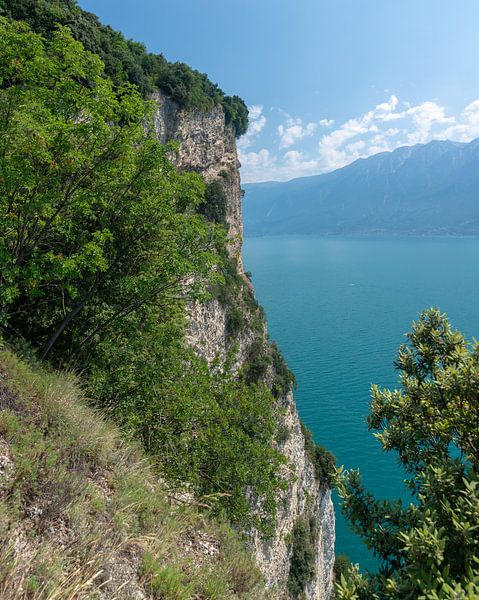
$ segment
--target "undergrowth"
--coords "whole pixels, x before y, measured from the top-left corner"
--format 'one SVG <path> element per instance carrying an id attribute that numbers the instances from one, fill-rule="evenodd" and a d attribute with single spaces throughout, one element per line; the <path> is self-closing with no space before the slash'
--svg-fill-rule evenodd
<path id="1" fill-rule="evenodd" d="M 49 372 L 30 367 L 7 348 L 1 347 L 0 355 L 0 597 L 6 600 L 29 599 L 42 600 L 99 598 L 100 589 L 107 597 L 132 598 L 136 588 L 164 600 L 183 599 L 262 598 L 261 576 L 241 542 L 228 526 L 212 521 L 194 505 L 193 500 L 172 501 L 172 494 L 158 479 L 142 451 L 134 445 L 125 443 L 119 430 L 113 426 L 98 412 L 87 407 L 78 380 L 71 374 Z M 196 549 L 195 540 L 205 535 L 215 549 L 211 556 Z"/>

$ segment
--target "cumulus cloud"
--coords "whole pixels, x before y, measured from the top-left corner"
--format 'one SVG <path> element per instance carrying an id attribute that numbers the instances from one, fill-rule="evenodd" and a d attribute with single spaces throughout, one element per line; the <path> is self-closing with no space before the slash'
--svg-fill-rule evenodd
<path id="1" fill-rule="evenodd" d="M 434 139 L 468 142 L 479 137 L 479 99 L 472 101 L 460 113 L 452 114 L 436 100 L 429 100 L 413 105 L 409 102 L 401 101 L 393 94 L 384 102 L 380 103 L 360 116 L 349 119 L 334 129 L 334 120 L 323 119 L 315 123 L 304 123 L 301 119 L 293 118 L 280 110 L 285 122 L 277 128 L 280 138 L 279 153 L 263 148 L 256 152 L 248 152 L 249 141 L 245 146 L 240 140 L 240 159 L 243 164 L 242 175 L 244 181 L 285 180 L 301 176 L 322 173 L 342 167 L 360 158 L 365 158 L 380 152 L 391 151 L 401 146 L 426 143 Z M 263 130 L 266 124 L 262 107 L 255 107 L 252 120 L 251 131 L 246 134 L 251 139 Z M 282 153 L 281 151 L 312 136 L 318 126 L 331 131 L 324 131 L 318 143 L 311 141 L 308 152 L 302 147 Z"/>
<path id="2" fill-rule="evenodd" d="M 329 171 L 343 166 L 359 158 L 364 158 L 380 152 L 389 151 L 403 145 L 413 145 L 417 143 L 425 143 L 433 139 L 456 139 L 460 137 L 472 139 L 479 134 L 479 118 L 475 121 L 479 113 L 479 103 L 472 103 L 463 111 L 459 124 L 456 117 L 447 115 L 445 108 L 435 101 L 428 101 L 412 106 L 406 102 L 401 103 L 395 95 L 391 95 L 388 101 L 379 104 L 360 117 L 351 119 L 330 133 L 321 138 L 318 148 L 322 171 Z M 390 127 L 391 122 L 397 123 L 401 127 Z"/>
<path id="3" fill-rule="evenodd" d="M 242 167 L 242 177 L 245 182 L 254 182 L 272 180 L 280 180 L 284 181 L 294 178 L 317 173 L 320 166 L 318 160 L 309 158 L 303 153 L 295 150 L 291 150 L 279 156 L 273 156 L 267 149 L 263 149 L 258 152 L 248 152 L 244 153 L 240 152 L 239 157 Z"/>
<path id="4" fill-rule="evenodd" d="M 477 137 L 479 137 L 479 99 L 468 104 L 455 122 L 438 134 L 444 139 L 451 139 L 462 142 L 468 142 Z"/>
<path id="5" fill-rule="evenodd" d="M 333 119 L 322 119 L 319 121 L 319 125 L 324 128 L 329 128 L 335 124 L 335 120 Z"/>
<path id="6" fill-rule="evenodd" d="M 238 140 L 238 148 L 248 148 L 252 144 L 254 140 L 263 129 L 266 126 L 267 120 L 263 113 L 263 106 L 257 105 L 248 107 L 249 113 L 249 124 L 247 132 Z"/>
<path id="7" fill-rule="evenodd" d="M 304 125 L 300 118 L 293 118 L 289 116 L 288 117 L 285 125 L 279 125 L 277 130 L 280 137 L 280 148 L 286 148 L 293 145 L 304 138 L 312 136 L 318 127 L 317 123 L 311 122 Z"/>

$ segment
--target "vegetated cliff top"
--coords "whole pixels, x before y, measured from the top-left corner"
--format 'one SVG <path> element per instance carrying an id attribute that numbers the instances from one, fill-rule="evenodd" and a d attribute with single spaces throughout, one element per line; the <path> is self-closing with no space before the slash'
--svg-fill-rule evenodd
<path id="1" fill-rule="evenodd" d="M 0 564 L 0 597 L 5 600 L 15 600 L 28 597 L 49 600 L 74 597 L 79 599 L 94 598 L 194 598 L 256 599 L 265 597 L 262 579 L 252 559 L 229 527 L 211 521 L 194 506 L 188 497 L 172 498 L 164 484 L 158 479 L 142 451 L 124 441 L 122 434 L 100 414 L 87 406 L 78 380 L 70 374 L 50 372 L 22 360 L 0 342 Z"/>
<path id="2" fill-rule="evenodd" d="M 75 38 L 82 42 L 86 49 L 100 56 L 105 64 L 107 75 L 117 84 L 128 82 L 138 86 L 143 95 L 148 96 L 157 86 L 186 110 L 198 109 L 204 112 L 219 104 L 224 108 L 226 123 L 233 123 L 237 138 L 245 133 L 248 126 L 248 110 L 243 100 L 237 96 L 228 96 L 204 74 L 193 69 L 183 63 L 167 61 L 163 55 L 149 53 L 143 44 L 127 39 L 119 32 L 101 23 L 96 15 L 81 9 L 75 0 L 0 0 L 0 13 L 10 18 L 27 22 L 34 31 L 43 35 L 49 37 L 59 23 L 70 28 Z"/>

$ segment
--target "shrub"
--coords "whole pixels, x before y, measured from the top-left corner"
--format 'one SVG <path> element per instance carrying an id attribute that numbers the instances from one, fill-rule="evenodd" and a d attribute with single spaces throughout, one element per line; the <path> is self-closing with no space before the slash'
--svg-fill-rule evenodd
<path id="1" fill-rule="evenodd" d="M 271 358 L 267 350 L 267 348 L 264 342 L 261 338 L 256 338 L 250 346 L 244 368 L 244 376 L 247 383 L 257 383 L 266 373 L 268 368 L 271 364 Z"/>
<path id="2" fill-rule="evenodd" d="M 346 577 L 352 565 L 351 562 L 347 556 L 343 554 L 335 556 L 334 571 L 334 576 L 335 580 L 339 581 L 342 575 Z"/>
<path id="3" fill-rule="evenodd" d="M 291 596 L 294 599 L 300 598 L 306 587 L 313 577 L 315 572 L 315 545 L 316 533 L 311 523 L 303 519 L 299 519 L 294 524 L 291 536 L 291 549 L 290 568 L 288 580 L 288 589 Z"/>
<path id="4" fill-rule="evenodd" d="M 322 446 L 315 444 L 310 430 L 301 422 L 301 428 L 305 441 L 305 450 L 314 467 L 316 477 L 319 481 L 324 483 L 329 486 L 332 484 L 335 473 L 336 459 L 333 454 Z"/>
<path id="5" fill-rule="evenodd" d="M 291 389 L 292 386 L 296 386 L 296 379 L 293 373 L 288 367 L 284 358 L 276 343 L 271 344 L 272 361 L 274 372 L 274 376 L 272 390 L 275 397 L 287 394 Z"/>
<path id="6" fill-rule="evenodd" d="M 206 185 L 205 196 L 205 202 L 199 206 L 199 212 L 209 221 L 218 223 L 226 226 L 227 198 L 223 186 L 219 180 L 216 180 Z"/>
<path id="7" fill-rule="evenodd" d="M 244 326 L 245 322 L 245 318 L 242 312 L 239 308 L 233 308 L 228 312 L 226 324 L 226 329 L 229 336 L 234 336 L 238 334 Z"/>

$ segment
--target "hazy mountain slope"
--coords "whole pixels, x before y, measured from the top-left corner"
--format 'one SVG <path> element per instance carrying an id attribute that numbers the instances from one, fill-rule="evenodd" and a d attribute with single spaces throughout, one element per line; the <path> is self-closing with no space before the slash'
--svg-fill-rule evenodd
<path id="1" fill-rule="evenodd" d="M 412 234 L 479 234 L 479 139 L 466 144 L 444 141 L 436 141 L 411 147 L 402 147 L 390 153 L 382 153 L 366 159 L 361 159 L 343 168 L 327 174 L 297 179 L 282 183 L 247 184 L 244 205 L 244 226 L 246 235 L 300 233 L 298 234 L 385 233 Z"/>

